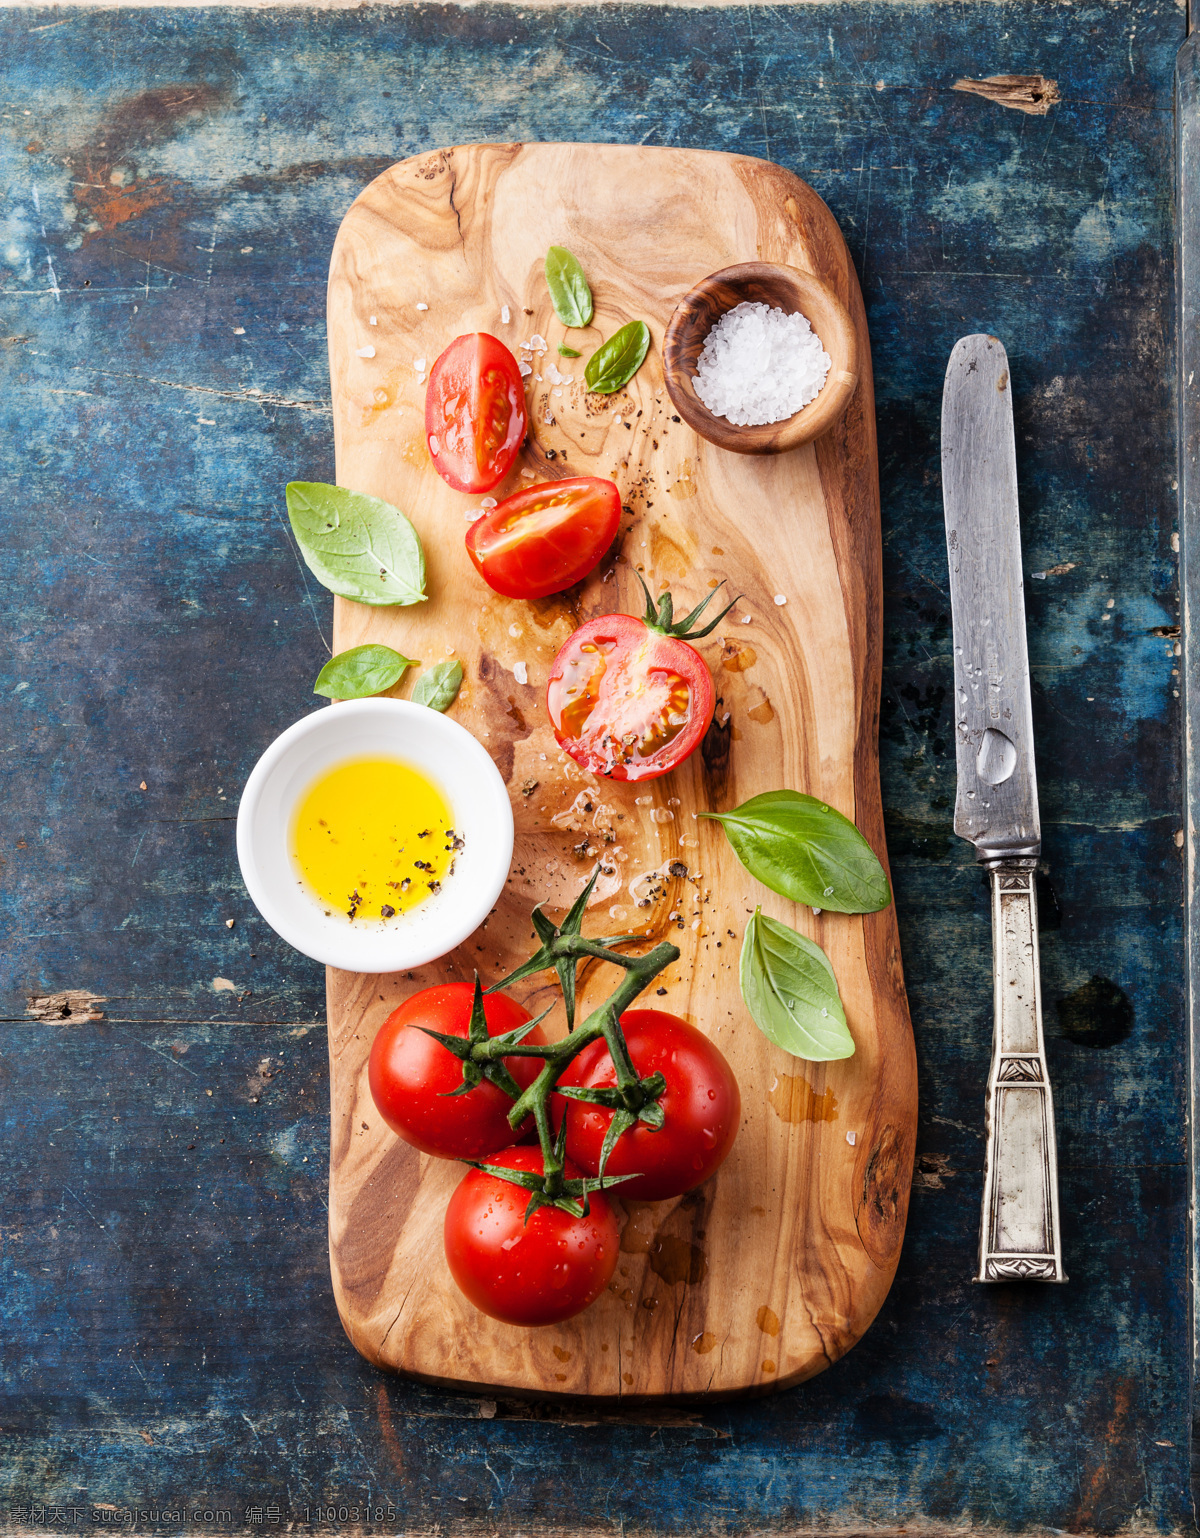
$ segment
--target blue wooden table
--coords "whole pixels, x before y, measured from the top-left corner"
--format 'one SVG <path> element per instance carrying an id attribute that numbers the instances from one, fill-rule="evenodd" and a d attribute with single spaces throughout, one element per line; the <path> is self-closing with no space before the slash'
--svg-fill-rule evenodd
<path id="1" fill-rule="evenodd" d="M 255 1530 L 277 1522 L 412 1533 L 743 1533 L 813 1524 L 1166 1531 L 1193 1525 L 1188 1476 L 1190 1370 L 1173 341 L 1172 65 L 1185 25 L 1174 1 L 896 3 L 712 8 L 443 6 L 321 11 L 18 10 L 0 12 L 3 571 L 0 1156 L 0 1511 L 12 1531 L 138 1523 L 145 1530 Z M 862 1344 L 823 1377 L 771 1400 L 616 1417 L 458 1396 L 383 1377 L 343 1339 L 329 1292 L 324 1228 L 327 1095 L 322 974 L 264 928 L 239 883 L 232 833 L 239 790 L 264 744 L 307 710 L 330 635 L 330 598 L 307 577 L 287 536 L 282 484 L 334 474 L 323 313 L 326 266 L 337 223 L 359 188 L 393 160 L 442 143 L 511 138 L 633 140 L 733 150 L 774 159 L 811 181 L 839 217 L 863 279 L 877 376 L 887 601 L 882 737 L 888 831 L 922 1082 L 918 1173 L 905 1251 L 891 1299 Z M 972 1287 L 991 1008 L 988 900 L 968 847 L 954 839 L 949 612 L 938 468 L 941 379 L 953 340 L 977 329 L 1000 334 L 1013 362 L 1046 869 L 1043 975 L 1060 1141 L 1068 1287 Z M 959 77 L 1038 72 L 1057 83 L 1060 102 L 1031 115 L 952 89 Z"/>

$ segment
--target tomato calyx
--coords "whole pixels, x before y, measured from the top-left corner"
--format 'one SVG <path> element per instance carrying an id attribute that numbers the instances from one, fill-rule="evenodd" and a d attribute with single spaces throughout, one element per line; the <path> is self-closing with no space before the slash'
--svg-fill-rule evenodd
<path id="1" fill-rule="evenodd" d="M 588 1088 L 576 1086 L 561 1086 L 555 1091 L 559 1096 L 615 1110 L 600 1150 L 599 1177 L 604 1179 L 609 1158 L 621 1135 L 641 1121 L 657 1132 L 665 1125 L 665 1113 L 658 1099 L 666 1090 L 666 1079 L 660 1071 L 625 1086 Z M 615 1178 L 608 1183 L 616 1183 L 616 1179 L 637 1178 L 637 1176 Z M 565 1116 L 561 1127 L 564 1132 L 567 1124 Z"/>
<path id="2" fill-rule="evenodd" d="M 462 1062 L 462 1083 L 453 1090 L 444 1092 L 439 1098 L 452 1098 L 467 1093 L 486 1079 L 515 1100 L 522 1092 L 503 1060 L 503 1056 L 514 1056 L 510 1049 L 520 1045 L 551 1011 L 549 1008 L 511 1031 L 493 1036 L 489 1035 L 480 980 L 477 972 L 472 1010 L 466 1037 L 444 1033 L 422 1026 L 414 1027 L 438 1042 Z M 489 1041 L 504 1044 L 506 1050 L 500 1057 L 480 1063 L 473 1056 L 475 1045 Z"/>
<path id="3" fill-rule="evenodd" d="M 568 1177 L 564 1174 L 566 1127 L 565 1120 L 554 1143 L 551 1157 L 543 1157 L 543 1175 L 483 1161 L 463 1160 L 472 1167 L 532 1193 L 523 1218 L 526 1225 L 537 1210 L 544 1206 L 554 1207 L 576 1217 L 586 1217 L 590 1211 L 589 1197 L 592 1192 L 611 1188 L 637 1176 L 631 1175 L 605 1177 L 603 1170 L 596 1176 Z"/>
<path id="4" fill-rule="evenodd" d="M 724 583 L 724 579 L 697 605 L 685 616 L 677 621 L 674 617 L 673 597 L 669 589 L 660 595 L 657 607 L 640 572 L 634 572 L 646 598 L 646 609 L 642 618 L 647 630 L 686 641 L 702 638 L 710 634 L 741 598 L 740 593 L 702 628 L 693 628 Z"/>
<path id="5" fill-rule="evenodd" d="M 533 957 L 488 989 L 489 993 L 501 990 L 539 972 L 552 969 L 557 973 L 562 992 L 569 1034 L 575 1029 L 577 971 L 580 961 L 588 959 L 622 960 L 609 954 L 613 947 L 640 938 L 637 934 L 590 938 L 582 936 L 582 921 L 590 898 L 602 868 L 599 865 L 560 925 L 556 926 L 542 911 L 542 903 L 532 910 L 531 921 L 542 944 Z"/>

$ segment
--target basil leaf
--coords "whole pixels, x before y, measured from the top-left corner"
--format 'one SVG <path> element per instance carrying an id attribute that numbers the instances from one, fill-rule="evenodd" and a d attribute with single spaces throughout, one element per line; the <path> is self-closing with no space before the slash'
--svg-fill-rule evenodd
<path id="1" fill-rule="evenodd" d="M 558 344 L 557 351 L 559 355 L 570 358 L 577 358 L 581 355 L 580 351 L 562 344 Z"/>
<path id="2" fill-rule="evenodd" d="M 414 688 L 411 697 L 414 702 L 442 712 L 448 709 L 457 696 L 463 680 L 462 664 L 456 659 L 438 663 L 420 675 Z"/>
<path id="3" fill-rule="evenodd" d="M 328 484 L 294 482 L 287 484 L 286 495 L 290 524 L 308 567 L 325 587 L 340 596 L 371 605 L 409 605 L 424 601 L 425 563 L 421 540 L 405 514 L 384 500 Z"/>
<path id="4" fill-rule="evenodd" d="M 598 348 L 585 365 L 585 380 L 589 389 L 600 394 L 612 394 L 628 383 L 637 372 L 645 358 L 651 339 L 648 327 L 641 321 L 630 321 Z"/>
<path id="5" fill-rule="evenodd" d="M 738 858 L 761 883 L 783 896 L 814 907 L 848 913 L 875 912 L 887 906 L 891 899 L 889 884 L 879 860 L 855 825 L 836 810 L 812 797 L 786 789 L 755 796 L 729 813 L 699 813 L 721 823 Z"/>
<path id="6" fill-rule="evenodd" d="M 821 947 L 782 923 L 763 915 L 757 908 L 744 933 L 740 964 L 740 983 L 743 1000 L 760 1031 L 773 1043 L 793 1055 L 815 1062 L 845 1059 L 855 1051 L 831 964 Z"/>
<path id="7" fill-rule="evenodd" d="M 568 327 L 581 328 L 589 325 L 593 315 L 593 297 L 581 265 L 570 251 L 560 246 L 550 246 L 545 259 L 545 276 L 554 308 L 559 320 Z"/>
<path id="8" fill-rule="evenodd" d="M 321 669 L 312 692 L 333 699 L 344 700 L 368 697 L 379 694 L 392 687 L 414 661 L 381 644 L 367 644 L 347 650 L 334 657 Z"/>

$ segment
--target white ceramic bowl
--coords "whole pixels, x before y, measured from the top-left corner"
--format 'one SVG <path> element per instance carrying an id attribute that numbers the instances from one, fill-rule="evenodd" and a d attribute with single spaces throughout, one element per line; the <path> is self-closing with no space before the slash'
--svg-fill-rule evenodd
<path id="1" fill-rule="evenodd" d="M 441 956 L 466 939 L 490 913 L 506 882 L 513 852 L 513 817 L 505 783 L 488 753 L 468 731 L 439 712 L 407 701 L 374 698 L 338 703 L 307 716 L 282 733 L 263 754 L 250 775 L 240 803 L 237 827 L 237 850 L 243 878 L 252 900 L 271 927 L 295 948 L 315 960 L 349 971 L 374 974 L 415 968 Z M 304 887 L 289 847 L 290 823 L 298 802 L 317 778 L 345 760 L 367 755 L 395 756 L 427 775 L 442 790 L 466 847 L 457 855 L 454 876 L 436 893 L 393 923 L 352 923 L 341 915 L 326 915 L 317 898 Z"/>

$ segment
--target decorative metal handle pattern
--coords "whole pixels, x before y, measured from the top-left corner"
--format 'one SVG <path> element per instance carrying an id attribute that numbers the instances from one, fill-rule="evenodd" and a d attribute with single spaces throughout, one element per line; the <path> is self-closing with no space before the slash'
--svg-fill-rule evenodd
<path id="1" fill-rule="evenodd" d="M 1043 1038 L 1034 860 L 1015 860 L 991 867 L 995 1017 L 992 1061 L 986 1097 L 986 1148 L 978 1282 L 1024 1279 L 1065 1282 L 1061 1253 L 1055 1127 Z"/>

